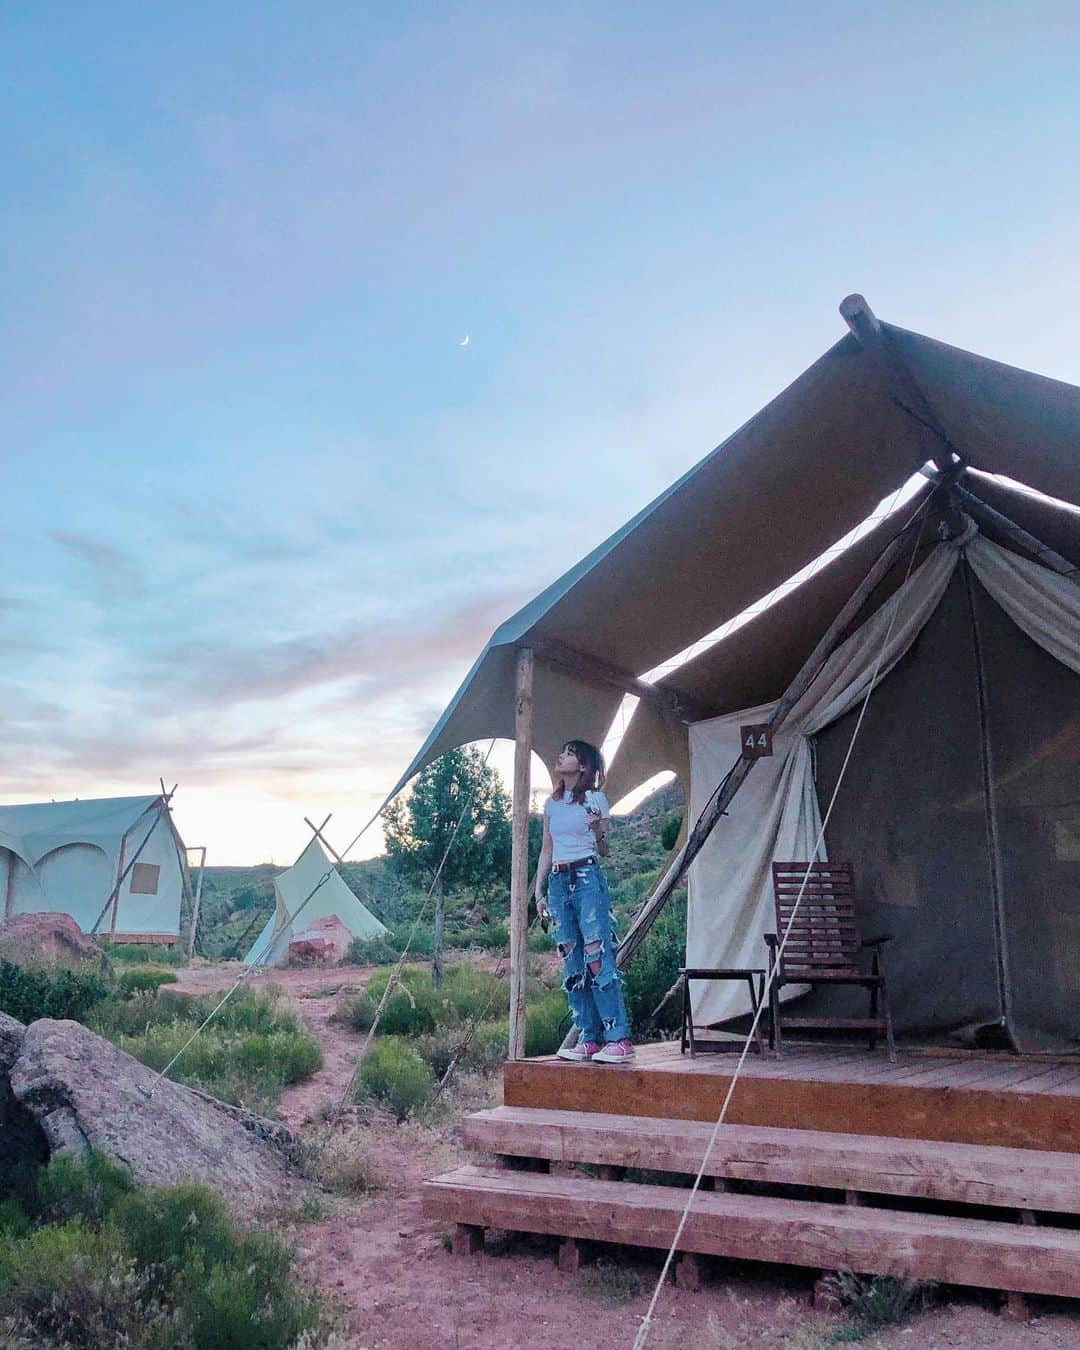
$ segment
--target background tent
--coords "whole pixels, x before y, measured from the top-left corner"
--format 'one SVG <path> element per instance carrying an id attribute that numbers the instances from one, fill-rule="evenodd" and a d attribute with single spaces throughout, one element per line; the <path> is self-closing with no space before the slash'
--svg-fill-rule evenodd
<path id="1" fill-rule="evenodd" d="M 329 859 L 319 840 L 314 836 L 294 865 L 274 879 L 275 911 L 245 958 L 245 964 L 282 965 L 288 960 L 289 944 L 297 933 L 309 928 L 317 921 L 336 915 L 356 938 L 369 939 L 384 935 L 389 931 L 351 891 Z M 311 893 L 328 871 L 330 877 L 312 896 Z"/>
<path id="2" fill-rule="evenodd" d="M 0 806 L 0 896 L 3 900 L 3 917 L 24 913 L 61 912 L 71 915 L 84 931 L 90 932 L 112 896 L 108 910 L 100 920 L 98 931 L 121 941 L 174 941 L 179 933 L 181 899 L 189 883 L 185 851 L 162 795 Z"/>
<path id="3" fill-rule="evenodd" d="M 664 768 L 680 773 L 695 805 L 712 794 L 736 750 L 707 762 L 708 721 L 768 713 L 908 514 L 924 505 L 930 516 L 911 563 L 918 570 L 938 547 L 938 531 L 958 535 L 956 504 L 928 482 L 915 491 L 911 479 L 932 459 L 942 474 L 1075 563 L 1080 563 L 1080 424 L 1080 390 L 873 320 L 880 346 L 847 336 L 750 421 L 613 536 L 498 629 L 401 780 L 453 745 L 490 735 L 513 735 L 515 651 L 526 646 L 535 652 L 533 740 L 544 756 L 569 734 L 601 739 L 625 691 L 634 691 L 646 674 L 784 586 L 790 592 L 730 636 L 654 683 L 639 704 L 610 769 L 609 796 L 617 799 Z M 892 670 L 874 701 L 826 847 L 833 858 L 852 858 L 868 899 L 867 927 L 881 917 L 898 938 L 890 961 L 900 1025 L 937 1032 L 1013 1018 L 1007 1030 L 1028 1045 L 1080 1036 L 1077 984 L 1080 899 L 1075 858 L 1077 680 L 1061 653 L 1077 637 L 1073 618 L 1058 616 L 1066 631 L 1058 650 L 987 589 L 968 558 L 940 578 L 942 589 L 885 667 Z M 729 875 L 710 884 L 698 862 L 691 871 L 691 960 L 720 965 L 725 924 L 760 965 L 761 896 L 751 918 Z M 806 764 L 818 758 L 818 780 L 800 780 L 805 810 L 813 818 L 835 778 L 855 713 L 841 702 L 810 728 Z M 1043 551 L 982 511 L 979 538 L 1048 575 Z M 869 624 L 902 586 L 909 559 L 906 555 L 870 596 L 854 628 Z M 914 402 L 883 373 L 882 351 L 907 376 Z M 908 482 L 904 513 L 869 519 L 877 504 L 898 497 Z M 710 848 L 731 850 L 734 812 L 718 824 Z M 720 990 L 701 987 L 702 1011 L 726 1015 Z M 768 771 L 758 765 L 742 792 L 766 793 Z M 692 934 L 706 916 L 714 936 L 698 947 Z M 856 528 L 860 537 L 842 552 L 833 551 Z"/>

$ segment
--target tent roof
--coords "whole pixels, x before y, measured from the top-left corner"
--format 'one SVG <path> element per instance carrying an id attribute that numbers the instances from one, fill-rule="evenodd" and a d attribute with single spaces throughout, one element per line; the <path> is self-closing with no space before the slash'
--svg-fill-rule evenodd
<path id="1" fill-rule="evenodd" d="M 93 844 L 108 852 L 118 846 L 120 841 L 145 814 L 163 800 L 159 795 L 111 798 L 0 806 L 0 845 L 15 853 L 31 866 L 52 850 L 70 844 Z"/>
<path id="2" fill-rule="evenodd" d="M 525 642 L 552 639 L 636 676 L 663 662 L 779 586 L 869 516 L 876 505 L 929 459 L 935 447 L 926 428 L 891 398 L 859 342 L 848 334 L 755 416 L 629 522 L 497 630 L 394 790 L 448 748 L 487 736 L 513 736 L 514 647 Z M 1042 492 L 1070 501 L 1080 500 L 1080 389 L 987 359 L 883 323 L 958 450 L 973 467 L 1023 481 Z M 549 688 L 554 673 L 538 661 L 534 702 L 534 743 L 542 755 L 570 734 L 601 738 L 621 695 L 566 675 Z M 814 624 L 801 608 L 821 593 L 814 612 L 826 609 L 841 583 L 828 567 L 800 589 L 796 609 L 809 630 Z M 843 570 L 854 570 L 869 551 L 869 544 Z"/>

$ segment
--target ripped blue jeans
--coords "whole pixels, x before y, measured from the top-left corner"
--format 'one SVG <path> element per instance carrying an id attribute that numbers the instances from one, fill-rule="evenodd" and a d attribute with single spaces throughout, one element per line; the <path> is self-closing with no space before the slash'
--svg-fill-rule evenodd
<path id="1" fill-rule="evenodd" d="M 599 865 L 594 862 L 571 872 L 551 873 L 548 885 L 548 904 L 556 925 L 555 936 L 564 971 L 564 986 L 581 1041 L 612 1042 L 630 1037 L 620 976 L 615 961 L 618 944 L 606 881 Z"/>

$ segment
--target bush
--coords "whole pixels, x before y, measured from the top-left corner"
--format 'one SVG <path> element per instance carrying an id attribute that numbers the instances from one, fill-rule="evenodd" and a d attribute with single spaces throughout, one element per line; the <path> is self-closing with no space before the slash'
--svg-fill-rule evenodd
<path id="1" fill-rule="evenodd" d="M 453 1003 L 444 993 L 436 990 L 429 971 L 407 966 L 402 971 L 380 1017 L 378 1030 L 389 1035 L 415 1035 L 433 1032 L 437 1027 L 455 1024 L 458 1019 Z M 389 971 L 374 976 L 366 989 L 346 1004 L 341 1017 L 357 1032 L 367 1032 L 373 1024 L 379 1004 L 393 973 Z"/>
<path id="2" fill-rule="evenodd" d="M 400 956 L 400 949 L 392 934 L 369 939 L 354 938 L 351 943 L 344 959 L 344 963 L 356 965 L 381 965 L 394 964 Z"/>
<path id="3" fill-rule="evenodd" d="M 170 966 L 182 966 L 186 964 L 186 954 L 181 944 L 114 944 L 110 942 L 99 942 L 103 949 L 114 963 L 125 965 L 152 964 Z"/>
<path id="4" fill-rule="evenodd" d="M 167 1346 L 197 1346 L 211 1350 L 287 1350 L 302 1341 L 313 1347 L 324 1340 L 325 1318 L 316 1300 L 297 1291 L 289 1252 L 272 1234 L 248 1232 L 233 1221 L 218 1197 L 194 1185 L 138 1189 L 116 1165 L 92 1153 L 84 1160 L 55 1162 L 40 1174 L 38 1190 L 45 1204 L 32 1222 L 26 1214 L 16 1223 L 6 1207 L 0 1231 L 0 1329 L 5 1345 L 75 1347 L 126 1346 L 141 1350 L 162 1350 Z"/>
<path id="5" fill-rule="evenodd" d="M 42 1018 L 67 1019 L 84 1021 L 90 1010 L 109 996 L 110 986 L 98 972 L 60 968 L 28 968 L 0 959 L 0 1010 L 26 1024 Z"/>
<path id="6" fill-rule="evenodd" d="M 117 993 L 129 998 L 140 993 L 154 993 L 161 985 L 178 983 L 178 977 L 171 971 L 146 965 L 132 967 L 122 970 L 117 977 L 116 984 Z"/>
<path id="7" fill-rule="evenodd" d="M 371 1194 L 386 1188 L 388 1181 L 384 1171 L 374 1154 L 373 1141 L 369 1132 L 361 1127 L 352 1127 L 332 1135 L 323 1142 L 316 1137 L 306 1148 L 302 1164 L 305 1174 L 328 1189 L 350 1195 Z"/>
<path id="8" fill-rule="evenodd" d="M 550 992 L 526 1003 L 525 1055 L 530 1056 L 552 1054 L 559 1048 L 571 1024 L 570 1013 L 565 995 L 561 992 Z"/>
<path id="9" fill-rule="evenodd" d="M 35 1216 L 41 1223 L 62 1224 L 74 1221 L 97 1226 L 111 1213 L 120 1199 L 132 1190 L 133 1182 L 129 1171 L 98 1150 L 93 1150 L 83 1158 L 60 1154 L 46 1167 L 40 1168 L 36 1180 L 36 1196 L 33 1208 Z"/>
<path id="10" fill-rule="evenodd" d="M 501 920 L 485 926 L 470 930 L 470 938 L 467 945 L 483 950 L 496 951 L 500 952 L 509 947 L 509 929 L 507 920 Z"/>
<path id="11" fill-rule="evenodd" d="M 275 993 L 240 989 L 202 1033 L 184 1052 L 170 1073 L 172 1078 L 224 1100 L 263 1113 L 270 1111 L 284 1086 L 310 1077 L 324 1062 L 319 1041 L 301 1029 L 293 1015 L 280 1007 Z M 93 1029 L 154 1070 L 162 1071 L 216 1004 L 216 995 L 198 999 L 165 993 L 156 996 L 140 992 L 127 1001 L 112 999 L 96 1008 L 90 1020 Z"/>
<path id="12" fill-rule="evenodd" d="M 357 1100 L 373 1099 L 388 1108 L 400 1121 L 419 1110 L 426 1102 L 434 1086 L 432 1070 L 409 1043 L 396 1036 L 386 1036 L 375 1040 L 361 1064 L 357 1088 Z"/>
<path id="13" fill-rule="evenodd" d="M 686 897 L 672 899 L 656 921 L 623 974 L 625 996 L 632 1034 L 640 1036 L 660 1028 L 670 1030 L 679 1025 L 681 1006 L 677 997 L 672 998 L 654 1019 L 654 1011 L 679 977 L 679 970 L 684 964 L 686 941 Z"/>

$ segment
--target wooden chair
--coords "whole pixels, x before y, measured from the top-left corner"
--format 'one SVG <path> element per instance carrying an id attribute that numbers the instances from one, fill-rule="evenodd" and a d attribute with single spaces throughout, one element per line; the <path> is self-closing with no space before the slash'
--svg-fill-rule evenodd
<path id="1" fill-rule="evenodd" d="M 888 1001 L 882 949 L 892 935 L 861 939 L 857 922 L 851 864 L 810 862 L 774 862 L 772 868 L 777 932 L 764 935 L 769 951 L 769 976 L 770 1045 L 780 1054 L 782 1046 L 782 1028 L 819 1028 L 868 1030 L 870 1050 L 876 1047 L 878 1033 L 884 1033 L 890 1061 L 896 1061 L 892 1022 Z M 779 991 L 790 984 L 862 986 L 869 991 L 869 1018 L 794 1017 L 781 1013 Z M 866 949 L 873 953 L 870 973 L 861 967 L 858 959 Z M 790 933 L 782 954 L 779 949 L 790 922 Z"/>

